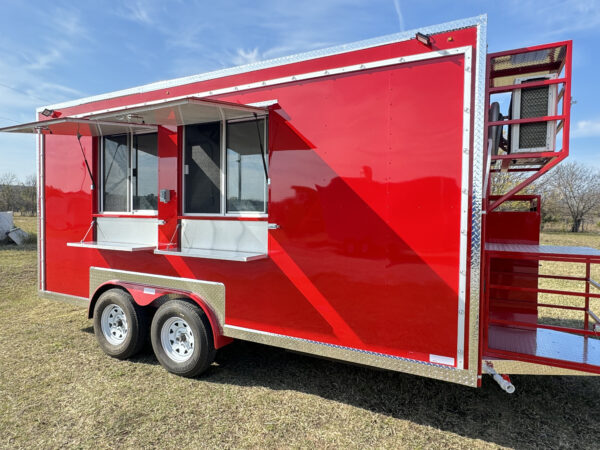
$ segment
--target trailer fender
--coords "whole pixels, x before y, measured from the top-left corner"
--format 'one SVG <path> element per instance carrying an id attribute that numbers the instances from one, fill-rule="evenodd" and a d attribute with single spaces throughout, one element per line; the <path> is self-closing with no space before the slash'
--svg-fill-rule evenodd
<path id="1" fill-rule="evenodd" d="M 198 305 L 206 315 L 212 328 L 215 349 L 223 347 L 234 340 L 223 335 L 222 330 L 222 326 L 219 322 L 216 315 L 208 303 L 195 293 L 187 291 L 174 289 L 167 289 L 155 286 L 112 280 L 106 282 L 98 287 L 91 298 L 88 309 L 88 318 L 92 319 L 95 304 L 102 293 L 113 288 L 121 289 L 129 293 L 132 297 L 136 304 L 143 307 L 151 304 L 160 299 L 168 300 L 169 297 L 186 298 Z"/>

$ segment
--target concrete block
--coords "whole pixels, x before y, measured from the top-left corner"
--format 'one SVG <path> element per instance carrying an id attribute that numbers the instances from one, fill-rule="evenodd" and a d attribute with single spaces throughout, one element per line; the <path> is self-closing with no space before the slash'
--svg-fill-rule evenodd
<path id="1" fill-rule="evenodd" d="M 13 216 L 13 212 L 0 212 L 0 242 L 7 240 L 7 235 L 10 230 L 14 227 Z"/>
<path id="2" fill-rule="evenodd" d="M 28 238 L 29 234 L 21 229 L 17 227 L 14 227 L 13 229 L 8 232 L 8 236 L 15 244 L 19 245 L 23 245 Z"/>

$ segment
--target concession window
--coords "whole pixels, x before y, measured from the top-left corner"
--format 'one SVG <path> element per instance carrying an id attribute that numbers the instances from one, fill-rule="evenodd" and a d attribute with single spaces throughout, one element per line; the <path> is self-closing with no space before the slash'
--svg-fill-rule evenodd
<path id="1" fill-rule="evenodd" d="M 96 120 L 124 121 L 130 123 L 151 124 L 167 126 L 175 126 L 240 119 L 267 115 L 268 109 L 264 107 L 256 107 L 234 103 L 202 99 L 195 97 L 186 98 L 158 103 L 150 103 L 129 107 L 118 108 L 89 116 Z"/>
<path id="2" fill-rule="evenodd" d="M 214 125 L 214 161 L 207 158 L 198 158 L 197 164 L 212 162 L 211 168 L 216 168 L 216 180 L 211 180 L 215 187 L 217 211 L 212 211 L 208 216 L 223 216 L 224 207 L 219 205 L 223 190 L 222 168 L 225 160 L 226 141 L 223 135 L 225 125 L 234 122 L 256 119 L 262 119 L 269 113 L 267 108 L 234 103 L 203 99 L 196 97 L 188 97 L 174 100 L 154 102 L 104 111 L 88 116 L 95 120 L 122 121 L 173 127 L 180 126 L 205 126 Z M 181 231 L 180 248 L 156 248 L 154 254 L 246 262 L 267 258 L 267 219 L 251 222 L 218 220 L 213 217 L 199 218 L 195 220 L 178 219 L 178 226 Z M 260 146 L 260 156 L 264 164 L 259 164 L 260 181 L 266 183 L 266 142 Z M 251 133 L 257 133 L 265 139 L 266 134 L 264 128 L 259 129 L 252 123 Z M 202 149 L 196 144 L 195 153 L 206 152 L 207 148 Z M 196 168 L 206 173 L 209 168 L 200 166 Z M 191 176 L 192 167 L 189 174 L 183 169 L 184 176 Z M 184 192 L 188 184 L 184 182 Z M 189 177 L 188 182 L 194 182 Z"/>
<path id="3" fill-rule="evenodd" d="M 267 220 L 249 224 L 241 222 L 232 230 L 232 224 L 206 218 L 198 221 L 193 225 L 179 219 L 179 225 L 184 231 L 181 249 L 158 249 L 157 241 L 158 233 L 156 219 L 101 217 L 93 220 L 87 232 L 81 241 L 68 243 L 68 247 L 76 247 L 129 252 L 155 250 L 159 253 L 192 257 L 238 261 L 250 261 L 267 257 Z M 262 120 L 268 115 L 268 108 L 192 97 L 186 97 L 173 100 L 152 102 L 109 109 L 89 114 L 46 120 L 4 128 L 0 131 L 49 135 L 93 136 L 103 136 L 157 132 L 159 126 L 172 127 L 218 122 L 225 123 L 247 120 Z M 261 182 L 266 183 L 266 145 L 260 147 L 264 173 L 260 171 Z M 85 240 L 95 228 L 96 236 L 94 241 Z M 225 153 L 225 139 L 220 139 L 220 152 Z M 86 159 L 86 164 L 92 178 L 91 171 Z M 263 129 L 263 140 L 267 136 Z"/>
<path id="4" fill-rule="evenodd" d="M 106 224 L 94 219 L 83 239 L 79 242 L 68 242 L 67 246 L 74 247 L 93 248 L 103 250 L 136 251 L 151 250 L 156 247 L 156 221 L 138 221 L 134 223 L 127 223 L 126 227 L 122 226 L 124 219 L 116 219 Z M 0 129 L 0 132 L 29 133 L 48 135 L 74 136 L 78 139 L 83 136 L 92 137 L 129 133 L 134 134 L 138 133 L 157 132 L 157 126 L 125 122 L 117 122 L 79 118 L 66 117 L 64 118 L 52 119 L 12 126 Z M 80 146 L 75 143 L 75 156 L 84 158 L 93 183 L 93 177 L 82 147 L 79 155 Z M 85 241 L 85 237 L 90 233 L 93 226 L 97 226 L 98 241 L 93 242 Z M 116 228 L 115 225 L 121 225 L 120 228 Z"/>
<path id="5" fill-rule="evenodd" d="M 100 250 L 107 250 L 131 252 L 144 251 L 153 251 L 157 246 L 157 231 L 158 219 L 138 217 L 114 217 L 106 216 L 94 218 L 87 232 L 79 242 L 70 242 L 66 245 L 70 247 L 90 248 Z M 95 227 L 96 235 L 96 241 L 87 241 L 86 238 L 91 232 L 93 227 Z"/>

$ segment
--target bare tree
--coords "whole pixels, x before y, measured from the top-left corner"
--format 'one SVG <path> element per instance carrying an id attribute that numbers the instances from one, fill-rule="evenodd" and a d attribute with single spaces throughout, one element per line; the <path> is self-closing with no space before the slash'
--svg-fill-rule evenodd
<path id="1" fill-rule="evenodd" d="M 524 174 L 516 172 L 494 172 L 491 176 L 491 195 L 503 195 L 516 186 L 527 179 L 529 177 Z M 516 194 L 531 194 L 536 192 L 535 186 L 531 185 L 527 185 Z"/>
<path id="2" fill-rule="evenodd" d="M 35 215 L 37 207 L 36 205 L 37 195 L 37 179 L 35 173 L 26 177 L 24 182 L 21 194 L 21 213 L 26 212 L 30 215 Z"/>
<path id="3" fill-rule="evenodd" d="M 490 194 L 493 196 L 501 196 L 505 194 L 527 179 L 527 175 L 516 172 L 495 172 L 491 174 Z M 507 200 L 496 209 L 499 211 L 529 209 L 529 203 L 525 203 L 518 201 Z M 537 193 L 535 187 L 531 185 L 527 185 L 516 193 L 520 195 Z"/>
<path id="4" fill-rule="evenodd" d="M 554 203 L 554 208 L 569 216 L 572 222 L 571 227 L 571 232 L 579 232 L 582 227 L 584 218 L 600 209 L 600 171 L 577 162 L 567 162 L 559 165 L 546 175 L 543 183 L 547 196 L 546 204 Z"/>
<path id="5" fill-rule="evenodd" d="M 17 209 L 18 199 L 17 200 L 18 190 L 18 179 L 14 173 L 10 172 L 5 172 L 7 173 L 0 174 L 0 211 L 12 211 Z"/>

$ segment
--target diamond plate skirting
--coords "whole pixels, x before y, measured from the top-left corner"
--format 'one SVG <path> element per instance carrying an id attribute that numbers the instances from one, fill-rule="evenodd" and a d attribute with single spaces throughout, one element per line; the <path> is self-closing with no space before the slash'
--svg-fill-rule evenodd
<path id="1" fill-rule="evenodd" d="M 157 275 L 142 273 L 91 267 L 90 270 L 90 299 L 102 284 L 111 281 L 118 281 L 142 284 L 169 289 L 183 290 L 196 294 L 205 301 L 215 314 L 221 328 L 225 325 L 225 286 L 221 283 L 184 278 Z"/>
<path id="2" fill-rule="evenodd" d="M 448 381 L 473 387 L 477 387 L 477 365 L 474 370 L 461 370 L 437 364 L 417 361 L 410 359 L 325 343 L 239 327 L 226 325 L 224 330 L 226 336 L 272 346 L 347 362 L 390 370 L 423 376 L 444 381 Z"/>

